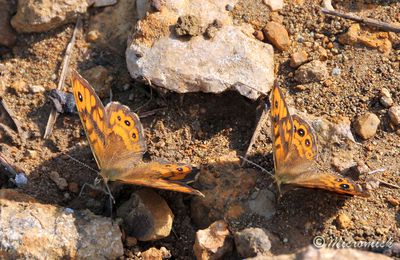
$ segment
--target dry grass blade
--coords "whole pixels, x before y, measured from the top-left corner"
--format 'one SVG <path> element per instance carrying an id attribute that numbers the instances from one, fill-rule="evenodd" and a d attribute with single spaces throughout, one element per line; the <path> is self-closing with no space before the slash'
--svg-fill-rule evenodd
<path id="1" fill-rule="evenodd" d="M 64 58 L 62 66 L 62 70 L 60 76 L 60 77 L 57 88 L 59 90 L 61 90 L 64 84 L 69 65 L 69 63 L 71 56 L 76 37 L 77 31 L 81 28 L 82 22 L 80 18 L 78 17 L 74 31 L 71 39 L 67 47 Z M 46 127 L 44 135 L 44 139 L 48 139 L 51 134 L 59 113 L 58 113 L 54 107 L 53 107 L 50 113 Z"/>

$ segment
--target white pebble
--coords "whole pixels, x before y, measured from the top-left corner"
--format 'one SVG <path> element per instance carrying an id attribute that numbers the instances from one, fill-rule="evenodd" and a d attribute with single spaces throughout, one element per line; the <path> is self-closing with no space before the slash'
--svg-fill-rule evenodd
<path id="1" fill-rule="evenodd" d="M 24 173 L 18 173 L 15 177 L 15 182 L 18 187 L 19 187 L 23 186 L 27 184 L 28 180 Z"/>

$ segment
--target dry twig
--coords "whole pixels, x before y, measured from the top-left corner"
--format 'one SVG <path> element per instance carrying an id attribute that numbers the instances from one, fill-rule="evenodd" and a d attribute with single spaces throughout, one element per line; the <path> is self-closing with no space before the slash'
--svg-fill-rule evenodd
<path id="1" fill-rule="evenodd" d="M 67 46 L 62 66 L 62 70 L 60 76 L 60 77 L 57 88 L 59 90 L 61 90 L 64 84 L 69 65 L 70 60 L 78 29 L 80 29 L 82 23 L 80 17 L 78 17 L 73 34 L 71 40 Z M 44 139 L 48 139 L 51 134 L 56 121 L 59 114 L 55 108 L 53 107 L 50 113 L 46 127 L 46 129 L 44 135 Z"/>
<path id="2" fill-rule="evenodd" d="M 262 113 L 256 127 L 254 131 L 248 147 L 244 156 L 244 160 L 242 160 L 242 164 L 240 165 L 244 166 L 244 164 L 248 161 L 246 160 L 249 155 L 250 154 L 254 144 L 256 141 L 259 135 L 263 125 L 264 125 L 268 118 L 268 113 L 267 109 L 263 109 Z"/>
<path id="3" fill-rule="evenodd" d="M 326 14 L 343 18 L 366 24 L 367 25 L 376 27 L 382 29 L 386 31 L 392 31 L 390 32 L 400 33 L 400 26 L 384 22 L 369 18 L 364 18 L 350 14 L 346 13 L 342 13 L 337 11 L 331 10 L 329 10 L 325 8 L 321 8 L 321 11 L 325 14 Z"/>

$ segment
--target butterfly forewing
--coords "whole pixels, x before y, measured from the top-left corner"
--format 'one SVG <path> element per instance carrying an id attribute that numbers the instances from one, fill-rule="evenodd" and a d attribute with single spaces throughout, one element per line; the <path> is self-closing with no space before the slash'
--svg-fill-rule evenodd
<path id="1" fill-rule="evenodd" d="M 292 141 L 293 131 L 293 122 L 288 110 L 288 108 L 284 99 L 283 95 L 276 82 L 275 83 L 272 91 L 271 106 L 272 134 L 273 144 L 273 150 L 275 170 L 277 172 L 279 172 L 283 165 L 282 164 L 286 158 L 289 153 L 290 146 Z"/>
<path id="2" fill-rule="evenodd" d="M 86 80 L 79 75 L 76 71 L 72 71 L 72 87 L 76 105 L 80 118 L 93 154 L 100 169 L 101 169 L 104 162 L 105 138 L 105 127 L 106 127 L 104 119 L 105 115 L 105 110 L 103 105 L 94 90 Z"/>

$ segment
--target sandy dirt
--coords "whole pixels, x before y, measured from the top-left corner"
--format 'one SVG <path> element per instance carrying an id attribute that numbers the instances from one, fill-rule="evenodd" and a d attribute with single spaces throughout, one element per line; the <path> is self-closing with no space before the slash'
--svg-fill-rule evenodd
<path id="1" fill-rule="evenodd" d="M 148 156 L 152 158 L 162 158 L 169 161 L 191 163 L 200 167 L 212 159 L 234 152 L 241 155 L 245 152 L 257 121 L 261 102 L 254 102 L 230 92 L 217 95 L 197 93 L 181 95 L 172 93 L 162 94 L 132 80 L 125 66 L 124 57 L 118 56 L 111 50 L 91 46 L 82 38 L 78 38 L 70 67 L 82 70 L 98 65 L 104 65 L 113 77 L 114 99 L 126 105 L 139 114 L 155 110 L 154 114 L 142 118 L 148 145 Z M 276 52 L 277 77 L 286 95 L 289 105 L 315 116 L 324 116 L 331 121 L 342 115 L 351 119 L 368 111 L 376 114 L 382 119 L 377 134 L 367 141 L 356 140 L 359 144 L 356 149 L 351 150 L 355 158 L 366 163 L 371 170 L 385 168 L 384 172 L 375 173 L 374 177 L 393 184 L 400 184 L 400 131 L 389 124 L 387 110 L 379 102 L 379 92 L 383 86 L 390 90 L 395 103 L 400 104 L 400 46 L 394 45 L 391 53 L 386 55 L 376 50 L 361 46 L 345 46 L 337 44 L 339 52 L 327 60 L 329 71 L 336 67 L 340 68 L 340 75 L 332 78 L 333 83 L 329 85 L 311 84 L 303 91 L 298 91 L 288 59 L 290 52 Z M 56 171 L 70 183 L 92 183 L 96 173 L 71 160 L 67 154 L 94 168 L 96 164 L 86 140 L 77 114 L 61 115 L 58 119 L 51 137 L 47 140 L 42 139 L 50 110 L 51 104 L 44 93 L 22 93 L 10 88 L 2 97 L 20 121 L 23 130 L 27 135 L 26 142 L 14 144 L 6 140 L 0 144 L 0 151 L 15 165 L 28 175 L 30 181 L 22 190 L 43 202 L 76 208 L 89 208 L 96 213 L 107 215 L 107 197 L 99 192 L 88 191 L 79 199 L 78 194 L 67 190 L 61 191 L 49 177 L 51 171 Z M 369 241 L 393 239 L 399 242 L 400 234 L 400 208 L 389 202 L 390 198 L 400 199 L 400 190 L 381 186 L 366 199 L 341 197 L 327 192 L 301 189 L 289 192 L 278 202 L 276 215 L 270 220 L 244 218 L 232 226 L 232 231 L 247 227 L 263 227 L 274 235 L 272 250 L 274 254 L 292 253 L 310 244 L 314 236 L 352 238 Z M 10 86 L 15 81 L 22 80 L 30 85 L 40 85 L 48 89 L 55 89 L 65 49 L 73 30 L 73 24 L 46 33 L 18 35 L 18 45 L 0 58 L 0 62 L 7 65 L 6 85 Z M 157 191 L 165 198 L 175 215 L 174 233 L 167 238 L 153 242 L 139 242 L 136 246 L 126 249 L 126 257 L 132 257 L 152 246 L 164 246 L 178 259 L 194 258 L 192 247 L 197 227 L 192 224 L 190 217 L 190 196 L 164 191 Z M 297 8 L 287 4 L 279 13 L 294 42 L 300 34 L 306 41 L 312 42 L 314 33 L 321 33 L 337 42 L 337 36 L 346 31 L 351 22 L 340 19 L 324 17 L 318 11 L 318 1 L 307 1 Z M 360 8 L 359 1 L 343 1 L 339 7 L 344 11 L 351 11 L 388 22 L 400 22 L 400 4 L 396 1 L 367 1 L 373 6 Z M 262 0 L 242 0 L 231 13 L 238 23 L 247 22 L 253 25 L 255 29 L 261 29 L 271 17 Z M 271 141 L 266 131 L 262 131 L 254 149 L 255 153 L 250 159 L 268 169 L 272 169 Z M 346 213 L 352 220 L 352 226 L 346 229 L 338 229 L 335 220 L 339 214 Z M 257 188 L 269 186 L 272 180 L 259 171 L 257 178 Z M 124 190 L 118 194 L 117 201 L 123 201 L 138 187 L 124 186 Z M 363 182 L 369 176 L 350 171 L 347 175 Z M 322 159 L 329 165 L 329 155 L 344 147 L 332 147 Z M 311 47 L 306 50 L 312 56 L 317 52 Z M 128 83 L 129 89 L 121 88 Z"/>

